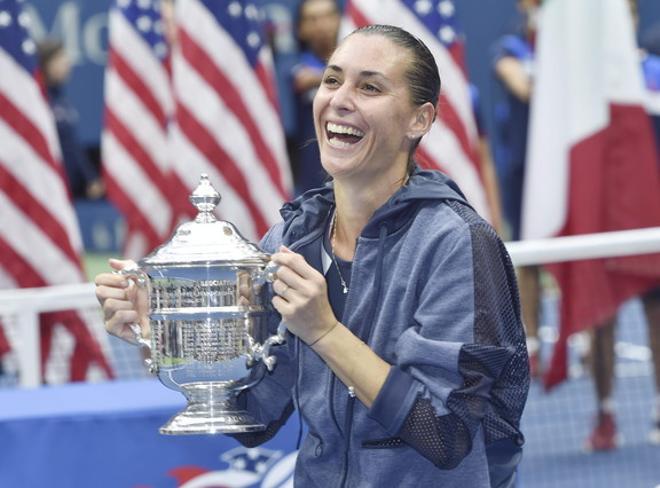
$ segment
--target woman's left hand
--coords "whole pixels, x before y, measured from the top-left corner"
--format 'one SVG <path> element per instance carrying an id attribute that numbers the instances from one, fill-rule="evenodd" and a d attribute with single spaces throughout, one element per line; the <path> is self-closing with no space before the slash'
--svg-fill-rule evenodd
<path id="1" fill-rule="evenodd" d="M 288 330 L 306 343 L 311 344 L 335 327 L 338 322 L 328 301 L 326 280 L 322 274 L 308 264 L 302 255 L 293 252 L 284 246 L 280 246 L 279 251 L 272 255 L 271 259 L 280 266 L 276 273 L 277 278 L 273 283 L 273 289 L 276 294 L 272 300 L 273 306 L 281 315 L 287 326 Z"/>

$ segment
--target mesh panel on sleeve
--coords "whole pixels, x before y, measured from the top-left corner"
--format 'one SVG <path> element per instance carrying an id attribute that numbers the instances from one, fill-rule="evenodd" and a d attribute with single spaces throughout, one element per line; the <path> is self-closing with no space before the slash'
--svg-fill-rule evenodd
<path id="1" fill-rule="evenodd" d="M 468 207 L 458 202 L 449 202 L 449 206 L 466 222 L 471 233 L 474 281 L 474 319 L 473 342 L 462 347 L 459 355 L 458 366 L 464 383 L 449 395 L 445 403 L 451 414 L 438 416 L 430 400 L 418 397 L 397 437 L 363 443 L 364 447 L 378 448 L 397 447 L 404 442 L 413 447 L 440 468 L 450 469 L 458 465 L 472 448 L 472 440 L 479 427 L 483 425 L 486 445 L 502 439 L 511 439 L 518 445 L 522 445 L 523 439 L 519 426 L 529 386 L 529 367 L 524 330 L 521 320 L 519 299 L 514 270 L 503 244 L 492 228 Z"/>
<path id="2" fill-rule="evenodd" d="M 450 207 L 469 225 L 472 235 L 475 305 L 474 345 L 466 346 L 461 355 L 461 371 L 479 371 L 495 380 L 490 390 L 490 400 L 485 405 L 486 410 L 483 419 L 486 443 L 511 437 L 521 444 L 523 437 L 518 427 L 529 388 L 529 366 L 524 331 L 521 319 L 519 298 L 514 270 L 505 247 L 492 228 L 470 209 L 457 202 L 449 202 Z"/>
<path id="3" fill-rule="evenodd" d="M 429 399 L 420 398 L 416 402 L 400 433 L 400 437 L 415 448 L 419 452 L 437 466 L 444 469 L 452 469 L 458 465 L 471 449 L 472 445 L 471 436 L 463 422 L 454 414 L 437 416 Z"/>
<path id="4" fill-rule="evenodd" d="M 381 449 L 396 448 L 406 445 L 410 445 L 439 468 L 446 469 L 454 469 L 471 449 L 472 443 L 470 434 L 464 423 L 454 414 L 438 416 L 429 399 L 418 398 L 414 405 L 397 437 L 362 442 L 364 448 Z"/>

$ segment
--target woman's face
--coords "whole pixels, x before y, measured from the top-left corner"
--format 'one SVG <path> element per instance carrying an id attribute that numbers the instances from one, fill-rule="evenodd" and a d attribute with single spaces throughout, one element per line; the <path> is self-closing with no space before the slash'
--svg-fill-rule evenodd
<path id="1" fill-rule="evenodd" d="M 412 137 L 422 135 L 415 132 L 419 109 L 412 104 L 409 90 L 405 75 L 410 61 L 408 51 L 379 34 L 353 34 L 343 41 L 330 59 L 313 104 L 314 120 L 323 168 L 335 179 L 354 176 L 365 182 L 387 175 L 395 175 L 401 178 L 405 172 Z"/>

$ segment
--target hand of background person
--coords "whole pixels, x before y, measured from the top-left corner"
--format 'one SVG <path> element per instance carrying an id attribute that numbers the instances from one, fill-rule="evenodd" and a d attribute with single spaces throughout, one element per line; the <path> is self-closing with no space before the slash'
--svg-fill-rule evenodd
<path id="1" fill-rule="evenodd" d="M 312 67 L 300 67 L 295 73 L 293 80 L 294 90 L 298 93 L 303 93 L 311 89 L 318 87 L 322 81 L 323 71 Z"/>
<path id="2" fill-rule="evenodd" d="M 105 328 L 109 333 L 132 343 L 136 342 L 135 334 L 129 326 L 136 323 L 141 327 L 142 335 L 145 339 L 150 337 L 150 330 L 148 318 L 148 296 L 146 288 L 141 288 L 122 274 L 108 272 L 97 275 L 95 279 L 96 289 L 96 296 L 103 309 Z M 130 260 L 109 259 L 109 263 L 112 268 L 117 271 L 127 267 L 132 267 L 136 264 Z"/>
<path id="3" fill-rule="evenodd" d="M 324 276 L 306 262 L 303 256 L 293 252 L 282 245 L 278 252 L 270 257 L 278 265 L 277 278 L 273 283 L 273 289 L 276 294 L 272 300 L 273 305 L 280 314 L 289 331 L 308 344 L 312 344 L 335 326 L 338 322 L 330 305 L 327 294 L 327 285 Z"/>

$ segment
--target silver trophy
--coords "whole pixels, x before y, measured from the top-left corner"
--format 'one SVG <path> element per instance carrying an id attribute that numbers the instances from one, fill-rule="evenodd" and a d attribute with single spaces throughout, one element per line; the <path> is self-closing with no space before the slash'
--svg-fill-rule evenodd
<path id="1" fill-rule="evenodd" d="M 149 307 L 150 341 L 143 338 L 139 326 L 132 326 L 137 342 L 151 349 L 149 367 L 166 387 L 183 393 L 189 405 L 160 428 L 161 434 L 201 434 L 253 432 L 266 428 L 238 405 L 236 399 L 239 393 L 257 383 L 260 378 L 254 365 L 261 360 L 269 371 L 275 366 L 275 357 L 270 355 L 270 346 L 283 343 L 285 333 L 284 325 L 280 324 L 276 336 L 268 334 L 270 292 L 266 282 L 273 280 L 275 268 L 266 254 L 242 237 L 232 223 L 216 219 L 213 212 L 221 197 L 211 185 L 206 175 L 202 175 L 200 183 L 189 198 L 199 212 L 194 221 L 183 223 L 176 230 L 171 240 L 140 261 L 135 268 L 121 270 L 123 274 L 147 291 Z"/>

